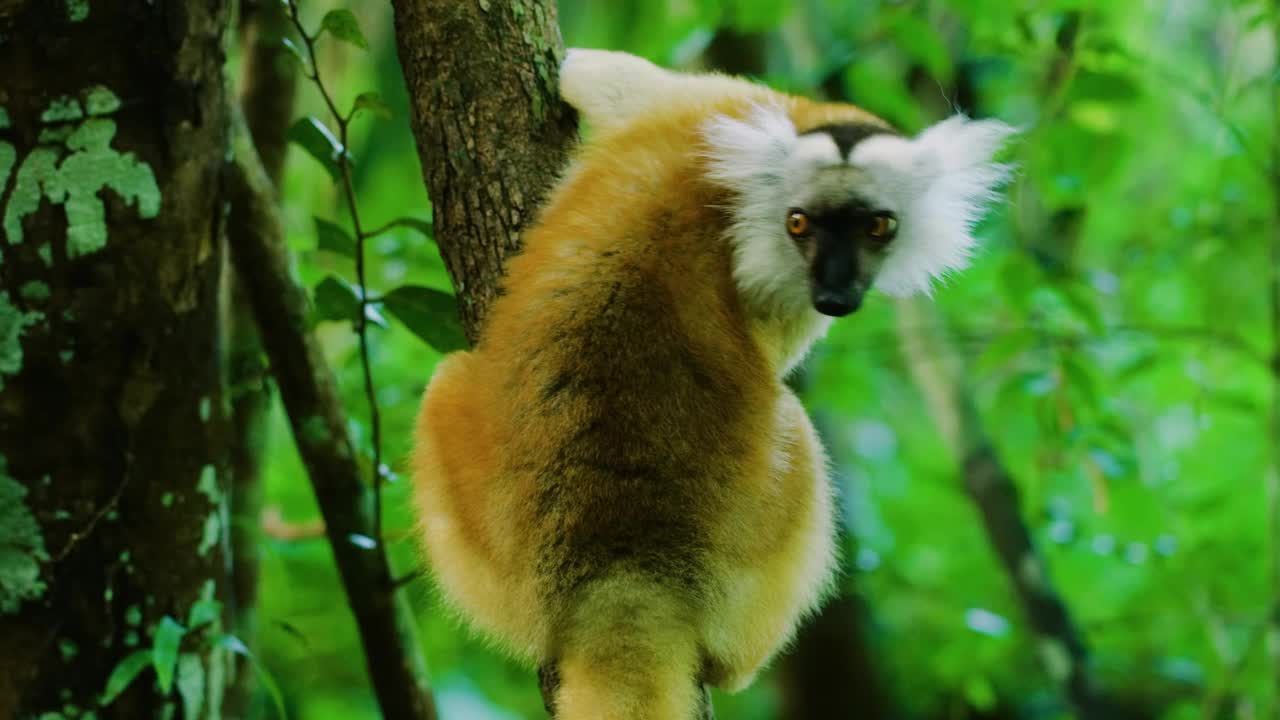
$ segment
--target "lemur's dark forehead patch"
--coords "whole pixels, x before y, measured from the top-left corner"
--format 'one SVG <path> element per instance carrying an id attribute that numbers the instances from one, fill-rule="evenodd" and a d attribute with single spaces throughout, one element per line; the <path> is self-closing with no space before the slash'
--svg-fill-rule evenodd
<path id="1" fill-rule="evenodd" d="M 842 160 L 848 160 L 852 148 L 866 138 L 879 134 L 899 135 L 891 128 L 872 123 L 851 122 L 849 123 L 831 123 L 818 126 L 800 133 L 801 136 L 820 134 L 826 134 L 830 136 L 836 145 Z"/>

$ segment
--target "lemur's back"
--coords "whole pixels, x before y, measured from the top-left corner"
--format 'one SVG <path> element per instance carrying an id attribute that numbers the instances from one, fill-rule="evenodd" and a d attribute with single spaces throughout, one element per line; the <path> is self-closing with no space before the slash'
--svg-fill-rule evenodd
<path id="1" fill-rule="evenodd" d="M 718 540 L 709 520 L 723 518 L 725 497 L 744 494 L 744 465 L 765 465 L 767 448 L 777 384 L 753 340 L 733 286 L 721 198 L 694 173 L 699 163 L 694 144 L 698 114 L 661 121 L 667 127 L 609 137 L 587 152 L 526 239 L 524 251 L 510 263 L 504 294 L 493 306 L 481 342 L 468 361 L 468 377 L 458 379 L 476 392 L 469 402 L 485 409 L 482 421 L 495 439 L 489 455 L 502 480 L 485 499 L 486 512 L 516 521 L 539 541 L 514 543 L 510 573 L 536 571 L 537 601 L 555 606 L 585 583 L 616 571 L 651 573 L 700 594 L 707 548 Z M 453 436 L 448 442 L 466 446 L 482 436 L 442 417 L 439 432 Z M 665 138 L 661 143 L 645 142 L 649 133 Z M 691 203 L 689 193 L 706 196 Z"/>

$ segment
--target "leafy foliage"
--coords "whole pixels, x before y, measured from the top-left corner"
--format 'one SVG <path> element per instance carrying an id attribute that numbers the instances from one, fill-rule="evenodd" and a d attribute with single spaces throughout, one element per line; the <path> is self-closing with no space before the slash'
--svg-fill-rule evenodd
<path id="1" fill-rule="evenodd" d="M 907 342 L 894 304 L 879 296 L 835 329 L 808 364 L 806 403 L 821 421 L 833 458 L 848 542 L 846 589 L 866 599 L 877 670 L 906 717 L 1063 717 L 1065 710 L 978 518 L 929 402 L 909 367 L 923 352 L 962 364 L 985 430 L 1018 482 L 1023 512 L 1058 587 L 1091 646 L 1099 679 L 1139 717 L 1248 716 L 1277 706 L 1275 673 L 1264 642 L 1271 587 L 1267 477 L 1275 471 L 1266 421 L 1275 382 L 1266 365 L 1274 346 L 1265 269 L 1277 228 L 1274 181 L 1267 176 L 1276 128 L 1275 9 L 1261 0 L 1213 0 L 1202 4 L 1051 2 L 1031 4 L 976 0 L 842 1 L 713 0 L 606 3 L 560 0 L 561 24 L 568 44 L 632 50 L 667 65 L 693 64 L 728 27 L 765 45 L 764 81 L 795 91 L 843 95 L 913 132 L 957 110 L 1001 117 L 1026 129 L 1012 157 L 1020 169 L 1003 208 L 982 227 L 983 249 L 973 266 L 938 292 L 930 322 L 950 339 L 937 349 Z M 462 347 L 450 282 L 435 247 L 386 5 L 352 2 L 365 29 L 332 12 L 318 25 L 343 42 L 323 46 L 341 61 L 338 104 L 371 115 L 350 126 L 348 142 L 362 158 L 351 170 L 362 216 L 387 224 L 367 234 L 369 298 L 390 316 L 387 328 L 370 327 L 388 463 L 403 464 L 421 391 L 441 353 Z M 376 717 L 350 623 L 323 538 L 279 530 L 264 538 L 261 663 L 272 670 L 291 717 Z M 322 165 L 292 155 L 283 188 L 298 268 L 323 319 L 354 320 L 359 297 L 352 283 L 350 220 L 336 185 L 341 144 L 315 120 L 327 109 L 308 87 L 291 139 Z M 532 676 L 468 637 L 452 620 L 425 579 L 410 585 L 444 717 L 538 717 L 542 706 Z M 306 528 L 318 513 L 280 416 L 274 418 L 266 492 L 286 529 Z M 419 565 L 405 483 L 385 487 L 387 552 L 406 575 Z M 319 325 L 350 409 L 364 406 L 358 347 L 347 324 Z M 776 718 L 780 701 L 773 675 L 741 694 L 715 697 L 722 718 Z M 368 458 L 369 430 L 357 412 L 351 430 Z M 153 662 L 148 649 L 140 665 L 112 682 L 126 684 Z"/>
<path id="2" fill-rule="evenodd" d="M 416 286 L 403 286 L 393 290 L 382 299 L 386 309 L 412 332 L 441 353 L 464 349 L 467 345 L 459 319 L 456 299 L 450 294 L 429 288 Z"/>
<path id="3" fill-rule="evenodd" d="M 350 10 L 339 8 L 327 12 L 321 21 L 321 29 L 329 33 L 334 37 L 363 49 L 368 49 L 368 44 L 355 16 Z"/>

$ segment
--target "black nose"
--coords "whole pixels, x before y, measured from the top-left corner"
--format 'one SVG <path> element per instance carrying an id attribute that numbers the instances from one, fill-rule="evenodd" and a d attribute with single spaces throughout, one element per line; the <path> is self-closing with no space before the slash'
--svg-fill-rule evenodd
<path id="1" fill-rule="evenodd" d="M 828 290 L 819 290 L 814 293 L 813 302 L 815 309 L 822 314 L 834 317 L 843 317 L 855 311 L 860 307 L 862 299 L 861 294 L 854 291 L 839 292 Z"/>

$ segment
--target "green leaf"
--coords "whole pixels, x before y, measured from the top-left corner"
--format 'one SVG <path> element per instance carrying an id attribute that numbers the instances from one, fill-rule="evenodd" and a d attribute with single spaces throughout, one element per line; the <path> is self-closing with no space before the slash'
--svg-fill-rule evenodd
<path id="1" fill-rule="evenodd" d="M 136 651 L 122 659 L 113 670 L 108 678 L 103 694 L 99 699 L 99 704 L 106 707 L 117 698 L 134 680 L 143 670 L 152 664 L 152 650 L 148 649 Z"/>
<path id="2" fill-rule="evenodd" d="M 341 177 L 338 159 L 343 151 L 342 145 L 326 126 L 316 118 L 308 116 L 297 120 L 288 130 L 288 140 L 298 145 L 321 164 L 329 174 L 334 182 L 339 181 Z"/>
<path id="3" fill-rule="evenodd" d="M 368 111 L 384 119 L 392 119 L 394 114 L 390 107 L 383 101 L 378 93 L 374 92 L 366 92 L 359 95 L 355 100 L 352 112 L 352 116 L 362 110 Z"/>
<path id="4" fill-rule="evenodd" d="M 1072 82 L 1071 95 L 1074 101 L 1092 100 L 1103 102 L 1125 102 L 1138 99 L 1143 91 L 1133 77 L 1121 72 L 1106 72 L 1085 69 L 1078 72 Z"/>
<path id="5" fill-rule="evenodd" d="M 1081 362 L 1078 356 L 1073 353 L 1064 353 L 1061 358 L 1060 368 L 1066 385 L 1092 410 L 1098 410 L 1100 403 L 1100 393 L 1097 382 L 1091 369 Z"/>
<path id="6" fill-rule="evenodd" d="M 416 335 L 439 352 L 444 353 L 466 348 L 468 344 L 459 319 L 456 298 L 448 293 L 420 286 L 404 286 L 395 289 L 382 298 L 384 308 Z"/>
<path id="7" fill-rule="evenodd" d="M 178 658 L 180 644 L 183 637 L 186 633 L 186 628 L 172 618 L 166 615 L 161 620 L 156 630 L 153 644 L 152 661 L 155 668 L 159 685 L 163 694 L 168 694 L 172 687 L 173 677 Z"/>
<path id="8" fill-rule="evenodd" d="M 975 371 L 982 375 L 1001 370 L 1006 366 L 1012 364 L 1025 353 L 1034 348 L 1037 343 L 1037 337 L 1032 333 L 1028 332 L 1012 331 L 1003 334 L 985 347 L 975 365 Z"/>
<path id="9" fill-rule="evenodd" d="M 277 716 L 281 720 L 287 720 L 287 714 L 282 694 L 275 680 L 268 670 L 239 638 L 232 635 L 223 635 L 219 640 L 219 644 L 224 648 L 233 653 L 245 657 L 254 669 L 271 699 Z"/>
<path id="10" fill-rule="evenodd" d="M 190 610 L 188 620 L 188 628 L 194 629 L 208 623 L 212 623 L 216 621 L 220 618 L 222 604 L 216 600 L 207 599 L 202 599 L 193 604 Z"/>
<path id="11" fill-rule="evenodd" d="M 317 245 L 318 249 L 335 253 L 350 258 L 355 258 L 355 242 L 345 230 L 338 225 L 318 217 L 314 217 L 318 241 Z"/>
<path id="12" fill-rule="evenodd" d="M 367 50 L 368 44 L 353 13 L 349 9 L 332 9 L 322 18 L 321 31 L 327 31 L 336 38 Z"/>
<path id="13" fill-rule="evenodd" d="M 333 275 L 327 275 L 314 289 L 314 318 L 318 321 L 355 321 L 358 317 L 360 302 L 355 288 L 345 281 Z"/>
<path id="14" fill-rule="evenodd" d="M 1091 288 L 1071 281 L 1055 288 L 1065 303 L 1077 317 L 1087 325 L 1090 331 L 1099 336 L 1105 335 L 1106 325 L 1096 299 L 1098 293 Z"/>

